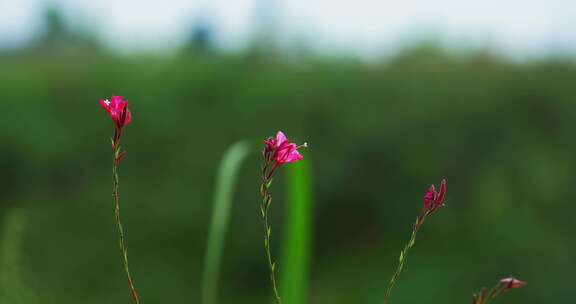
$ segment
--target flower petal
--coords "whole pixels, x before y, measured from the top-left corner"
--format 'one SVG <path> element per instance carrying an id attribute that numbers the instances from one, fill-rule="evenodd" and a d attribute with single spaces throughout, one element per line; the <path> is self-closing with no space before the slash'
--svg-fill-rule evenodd
<path id="1" fill-rule="evenodd" d="M 296 145 L 294 144 L 288 143 L 287 140 L 283 146 L 277 147 L 276 156 L 276 161 L 281 164 L 286 163 L 288 158 L 292 152 L 293 151 L 297 149 Z"/>
<path id="2" fill-rule="evenodd" d="M 425 208 L 427 209 L 431 207 L 435 199 L 436 194 L 435 187 L 434 185 L 431 185 L 423 197 L 424 207 Z"/>
<path id="3" fill-rule="evenodd" d="M 439 191 L 438 196 L 435 203 L 439 205 L 442 205 L 444 201 L 446 192 L 446 179 L 443 179 L 441 182 Z"/>
<path id="4" fill-rule="evenodd" d="M 285 160 L 285 163 L 290 163 L 298 161 L 303 159 L 303 157 L 296 149 L 294 150 L 288 154 Z"/>
<path id="5" fill-rule="evenodd" d="M 112 96 L 110 102 L 111 102 L 111 106 L 116 108 L 117 107 L 122 104 L 125 103 L 122 96 Z"/>
<path id="6" fill-rule="evenodd" d="M 132 119 L 132 115 L 129 109 L 126 109 L 127 113 L 126 114 L 126 118 L 124 122 L 124 126 L 128 125 L 131 121 Z"/>
<path id="7" fill-rule="evenodd" d="M 288 143 L 288 140 L 284 133 L 282 131 L 278 131 L 276 137 L 276 147 L 280 147 L 284 145 L 286 143 Z"/>
<path id="8" fill-rule="evenodd" d="M 110 101 L 106 99 L 100 99 L 99 102 L 102 107 L 109 113 L 110 112 L 109 107 L 110 109 L 109 105 L 110 107 Z"/>
<path id="9" fill-rule="evenodd" d="M 522 281 L 512 277 L 507 277 L 509 278 L 504 278 L 500 280 L 501 285 L 502 284 L 505 284 L 505 288 L 508 289 L 521 288 L 525 286 L 526 284 L 526 282 Z"/>

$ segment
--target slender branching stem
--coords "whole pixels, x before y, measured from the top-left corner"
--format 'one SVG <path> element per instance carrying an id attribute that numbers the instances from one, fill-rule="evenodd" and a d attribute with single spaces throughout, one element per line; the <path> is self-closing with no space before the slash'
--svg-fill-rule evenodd
<path id="1" fill-rule="evenodd" d="M 269 223 L 269 208 L 273 199 L 269 193 L 269 188 L 272 182 L 272 176 L 277 167 L 276 165 L 266 164 L 262 170 L 262 177 L 261 194 L 262 198 L 261 211 L 261 215 L 263 219 L 264 227 L 264 243 L 267 261 L 270 273 L 270 279 L 276 301 L 277 304 L 281 304 L 282 302 L 277 286 L 275 272 L 276 264 L 272 257 L 270 245 L 270 240 L 272 229 Z"/>
<path id="2" fill-rule="evenodd" d="M 487 298 L 485 299 L 486 301 L 482 304 L 489 304 L 493 302 L 496 297 L 497 297 L 505 290 L 506 286 L 500 283 L 497 284 L 497 285 L 492 288 L 488 294 Z"/>
<path id="3" fill-rule="evenodd" d="M 124 269 L 127 277 L 132 303 L 138 304 L 140 303 L 139 298 L 134 285 L 134 281 L 132 278 L 129 268 L 127 246 L 126 248 L 124 230 L 121 222 L 120 215 L 119 192 L 119 185 L 118 170 L 119 162 L 122 156 L 121 148 L 118 144 L 118 142 L 113 140 L 113 187 L 114 209 L 115 219 L 119 240 L 119 246 L 120 252 L 122 256 Z"/>
<path id="4" fill-rule="evenodd" d="M 410 240 L 409 241 L 401 252 L 398 265 L 395 272 L 391 278 L 388 285 L 384 299 L 384 304 L 388 304 L 391 292 L 395 285 L 397 280 L 401 273 L 405 264 L 409 250 L 414 246 L 416 239 L 417 234 L 427 215 L 428 215 L 428 211 L 422 215 L 418 217 L 415 224 L 414 224 Z"/>

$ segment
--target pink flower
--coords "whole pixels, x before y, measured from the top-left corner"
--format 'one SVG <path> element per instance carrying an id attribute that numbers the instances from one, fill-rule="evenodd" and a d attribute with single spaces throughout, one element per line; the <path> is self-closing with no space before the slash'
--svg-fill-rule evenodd
<path id="1" fill-rule="evenodd" d="M 289 142 L 283 132 L 278 131 L 275 138 L 268 138 L 265 142 L 265 147 L 263 152 L 265 157 L 267 161 L 275 161 L 276 165 L 280 165 L 288 163 L 292 163 L 303 159 L 303 156 L 299 153 L 298 149 L 302 147 L 307 147 L 306 143 L 300 146 Z"/>
<path id="2" fill-rule="evenodd" d="M 446 191 L 446 181 L 444 178 L 441 182 L 439 192 L 436 192 L 434 185 L 431 185 L 425 194 L 423 198 L 423 203 L 424 205 L 420 214 L 417 219 L 416 225 L 418 229 L 423 222 L 425 217 L 435 212 L 439 207 L 444 206 L 444 202 Z"/>
<path id="3" fill-rule="evenodd" d="M 430 186 L 423 199 L 424 205 L 424 211 L 429 211 L 430 214 L 435 211 L 438 207 L 443 206 L 446 192 L 446 179 L 442 179 L 439 192 L 436 192 L 434 184 Z"/>
<path id="4" fill-rule="evenodd" d="M 521 288 L 525 286 L 526 284 L 526 282 L 522 281 L 512 277 L 507 277 L 509 278 L 504 278 L 500 280 L 500 284 L 503 284 L 505 287 L 504 291 L 507 291 L 511 289 L 517 288 Z"/>
<path id="5" fill-rule="evenodd" d="M 115 125 L 117 130 L 120 130 L 131 122 L 131 113 L 128 108 L 128 101 L 123 100 L 122 96 L 112 96 L 110 100 L 106 99 L 100 99 L 99 101 L 100 105 L 104 108 L 111 118 Z"/>

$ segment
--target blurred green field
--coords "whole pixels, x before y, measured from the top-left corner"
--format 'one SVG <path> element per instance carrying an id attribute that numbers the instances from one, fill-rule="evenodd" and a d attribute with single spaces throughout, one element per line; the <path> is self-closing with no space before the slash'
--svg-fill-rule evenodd
<path id="1" fill-rule="evenodd" d="M 447 206 L 426 222 L 392 297 L 392 303 L 468 303 L 472 293 L 510 274 L 529 282 L 527 288 L 505 295 L 501 303 L 570 303 L 574 296 L 571 287 L 576 269 L 572 191 L 576 182 L 576 144 L 573 137 L 576 123 L 576 66 L 570 61 L 552 58 L 540 61 L 515 62 L 481 52 L 465 55 L 453 54 L 429 47 L 415 47 L 383 62 L 367 63 L 345 58 L 289 57 L 252 54 L 233 55 L 185 52 L 170 56 L 140 55 L 123 56 L 79 49 L 37 50 L 0 54 L 0 211 L 4 217 L 16 209 L 23 225 L 18 271 L 0 270 L 1 282 L 13 282 L 8 273 L 18 276 L 22 290 L 3 285 L 3 293 L 23 292 L 20 303 L 127 303 L 128 294 L 117 250 L 112 211 L 109 137 L 113 128 L 97 99 L 115 94 L 128 98 L 134 119 L 122 138 L 128 154 L 120 169 L 122 210 L 132 269 L 144 303 L 200 303 L 202 269 L 217 169 L 226 148 L 240 140 L 260 141 L 282 129 L 294 141 L 311 143 L 304 154 L 312 159 L 314 201 L 311 272 L 308 303 L 352 304 L 381 303 L 386 285 L 420 207 L 425 188 L 446 176 L 448 183 Z M 241 168 L 221 267 L 219 295 L 222 303 L 268 303 L 271 296 L 262 246 L 258 191 L 260 154 L 255 151 Z M 278 174 L 273 190 L 273 246 L 282 272 L 282 243 L 286 200 L 286 170 Z"/>

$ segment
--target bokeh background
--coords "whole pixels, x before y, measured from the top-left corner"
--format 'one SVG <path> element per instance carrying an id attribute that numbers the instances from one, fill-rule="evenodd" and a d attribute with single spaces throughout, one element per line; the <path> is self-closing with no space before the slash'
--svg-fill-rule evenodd
<path id="1" fill-rule="evenodd" d="M 467 303 L 480 286 L 491 286 L 500 278 L 512 274 L 528 282 L 527 288 L 507 294 L 501 303 L 573 303 L 576 260 L 574 187 L 575 183 L 576 65 L 576 6 L 568 1 L 442 1 L 391 3 L 383 1 L 317 1 L 273 0 L 212 2 L 167 0 L 155 5 L 141 1 L 1 1 L 0 8 L 0 210 L 2 218 L 0 285 L 2 303 L 128 303 L 128 292 L 120 263 L 112 213 L 109 138 L 113 127 L 97 99 L 118 94 L 128 99 L 135 118 L 122 138 L 128 153 L 120 171 L 123 215 L 132 268 L 144 303 L 200 303 L 200 286 L 217 169 L 226 148 L 243 139 L 255 144 L 253 153 L 242 166 L 223 257 L 219 291 L 221 303 L 270 303 L 270 291 L 263 253 L 258 191 L 260 157 L 256 146 L 279 129 L 299 143 L 306 141 L 311 145 L 304 153 L 312 172 L 313 245 L 307 304 L 381 303 L 385 287 L 409 234 L 427 186 L 448 178 L 447 206 L 426 222 L 391 300 L 396 303 Z M 286 211 L 285 171 L 281 171 L 273 187 L 273 246 L 282 270 L 282 232 Z"/>

